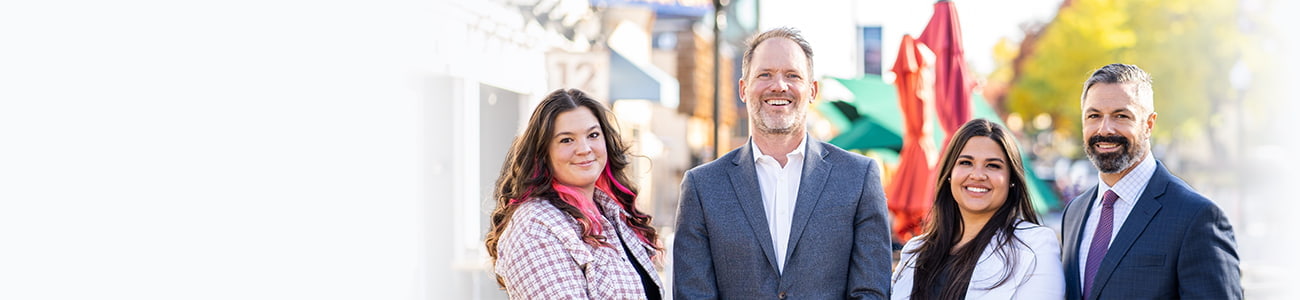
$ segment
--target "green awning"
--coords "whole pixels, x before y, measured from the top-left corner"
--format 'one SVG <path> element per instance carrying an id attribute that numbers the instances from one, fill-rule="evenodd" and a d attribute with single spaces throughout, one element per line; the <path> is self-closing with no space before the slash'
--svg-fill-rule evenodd
<path id="1" fill-rule="evenodd" d="M 830 78 L 852 92 L 853 99 L 827 99 L 819 103 L 818 109 L 842 133 L 828 142 L 844 149 L 866 149 L 883 148 L 901 152 L 903 129 L 902 112 L 898 105 L 897 89 L 892 85 L 884 83 L 879 75 L 868 74 L 855 79 Z M 935 133 L 942 132 L 936 116 L 928 116 Z M 935 145 L 940 146 L 944 143 L 942 135 L 932 134 Z"/>
<path id="2" fill-rule="evenodd" d="M 893 85 L 885 83 L 879 75 L 867 74 L 862 77 L 850 79 L 828 77 L 852 92 L 852 99 L 828 99 L 819 102 L 816 108 L 824 116 L 839 130 L 840 134 L 828 141 L 840 148 L 865 152 L 874 149 L 888 149 L 895 153 L 902 149 L 903 123 L 896 89 Z M 1040 214 L 1060 206 L 1060 199 L 1048 184 L 1039 179 L 1032 167 L 1026 148 L 1021 146 L 1021 155 L 1029 181 L 1029 191 L 1035 207 Z M 974 118 L 984 118 L 1005 126 L 1005 123 L 981 95 L 977 93 L 971 95 Z M 926 117 L 932 123 L 934 142 L 937 147 L 942 147 L 944 141 L 941 128 L 936 116 L 932 114 Z"/>

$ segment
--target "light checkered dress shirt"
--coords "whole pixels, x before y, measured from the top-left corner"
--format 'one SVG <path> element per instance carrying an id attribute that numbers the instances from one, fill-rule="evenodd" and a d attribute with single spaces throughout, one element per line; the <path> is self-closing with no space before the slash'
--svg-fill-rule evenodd
<path id="1" fill-rule="evenodd" d="M 651 257 L 657 252 L 637 237 L 623 217 L 628 215 L 616 202 L 597 189 L 594 196 L 605 218 L 598 220 L 603 229 L 602 233 L 613 247 L 594 247 L 583 242 L 580 226 L 576 220 L 547 201 L 539 198 L 527 200 L 517 208 L 498 242 L 498 257 L 494 271 L 503 278 L 507 292 L 511 299 L 645 299 L 646 295 L 640 277 L 623 250 L 619 238 L 629 247 L 634 257 L 646 270 L 663 296 L 663 286 Z"/>
<path id="2" fill-rule="evenodd" d="M 1086 265 L 1090 249 L 1090 243 L 1100 220 L 1100 213 L 1102 205 L 1102 198 L 1107 190 L 1113 190 L 1119 197 L 1113 207 L 1113 224 L 1111 236 L 1111 242 L 1116 237 L 1130 214 L 1146 186 L 1156 171 L 1156 161 L 1151 152 L 1147 151 L 1143 160 L 1129 174 L 1117 181 L 1115 186 L 1109 186 L 1098 176 L 1098 188 L 1092 204 L 1093 209 L 1087 217 L 1081 241 L 1085 244 L 1079 248 L 1078 258 L 1080 267 Z M 1080 285 L 1082 287 L 1086 274 L 1086 268 L 1081 267 L 1079 271 Z"/>

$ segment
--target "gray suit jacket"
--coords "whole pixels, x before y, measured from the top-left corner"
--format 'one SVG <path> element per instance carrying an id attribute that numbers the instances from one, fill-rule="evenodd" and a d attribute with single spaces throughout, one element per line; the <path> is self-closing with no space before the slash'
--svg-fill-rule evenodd
<path id="1" fill-rule="evenodd" d="M 1220 208 L 1169 172 L 1158 160 L 1156 170 L 1124 224 L 1113 239 L 1094 280 L 1090 299 L 1239 299 L 1243 297 L 1240 281 L 1240 271 L 1233 230 Z M 1063 261 L 1066 275 L 1067 299 L 1081 299 L 1080 269 L 1084 263 L 1078 257 L 1079 248 L 1091 242 L 1081 241 L 1084 224 L 1097 191 L 1096 186 L 1073 200 L 1065 208 L 1063 220 Z"/>
<path id="2" fill-rule="evenodd" d="M 673 251 L 674 299 L 887 299 L 890 282 L 891 251 L 885 199 L 877 163 L 873 160 L 809 138 L 787 251 L 786 257 L 775 257 L 751 148 L 747 144 L 714 161 L 688 171 L 683 181 Z M 785 259 L 784 272 L 778 273 L 777 259 Z"/>

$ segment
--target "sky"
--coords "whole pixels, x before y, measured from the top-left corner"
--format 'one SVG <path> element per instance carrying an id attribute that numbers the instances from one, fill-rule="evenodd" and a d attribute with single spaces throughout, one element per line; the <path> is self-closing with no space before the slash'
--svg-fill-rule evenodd
<path id="1" fill-rule="evenodd" d="M 848 0 L 813 0 L 809 1 L 763 1 L 760 7 L 760 27 L 767 28 L 782 26 L 793 26 L 804 31 L 818 54 L 818 71 L 822 75 L 849 77 L 856 75 L 856 63 L 836 62 L 857 56 L 856 26 L 881 26 L 883 30 L 884 53 L 882 59 L 886 70 L 891 66 L 903 34 L 919 36 L 928 22 L 933 12 L 934 1 L 870 1 Z M 962 27 L 966 58 L 971 68 L 979 74 L 988 74 L 995 68 L 991 51 L 1000 38 L 1007 38 L 1016 43 L 1023 37 L 1021 25 L 1031 23 L 1047 23 L 1055 14 L 1061 0 L 1026 1 L 1022 0 L 970 0 L 955 2 Z"/>
<path id="2" fill-rule="evenodd" d="M 1026 1 L 1022 0 L 980 0 L 978 1 L 956 1 L 957 8 L 962 25 L 968 61 L 973 69 L 982 74 L 990 73 L 994 67 L 992 50 L 997 41 L 1002 38 L 1007 38 L 1018 43 L 1023 36 L 1021 25 L 1034 23 L 1045 24 L 1054 17 L 1061 1 L 1057 0 Z M 885 3 L 895 3 L 888 1 L 881 1 Z"/>

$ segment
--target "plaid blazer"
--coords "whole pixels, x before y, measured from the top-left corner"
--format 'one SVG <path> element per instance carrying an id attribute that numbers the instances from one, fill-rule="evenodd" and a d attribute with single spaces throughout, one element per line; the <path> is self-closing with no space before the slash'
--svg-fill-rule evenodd
<path id="1" fill-rule="evenodd" d="M 498 255 L 494 271 L 504 280 L 507 293 L 514 299 L 645 299 L 646 295 L 639 275 L 620 244 L 619 237 L 626 244 L 636 260 L 647 270 L 662 296 L 663 286 L 652 259 L 656 252 L 653 247 L 638 239 L 622 216 L 628 214 L 613 200 L 598 190 L 594 195 L 604 217 L 598 220 L 603 229 L 602 233 L 613 247 L 594 247 L 583 242 L 579 222 L 545 200 L 538 198 L 529 199 L 516 209 L 497 245 Z"/>

